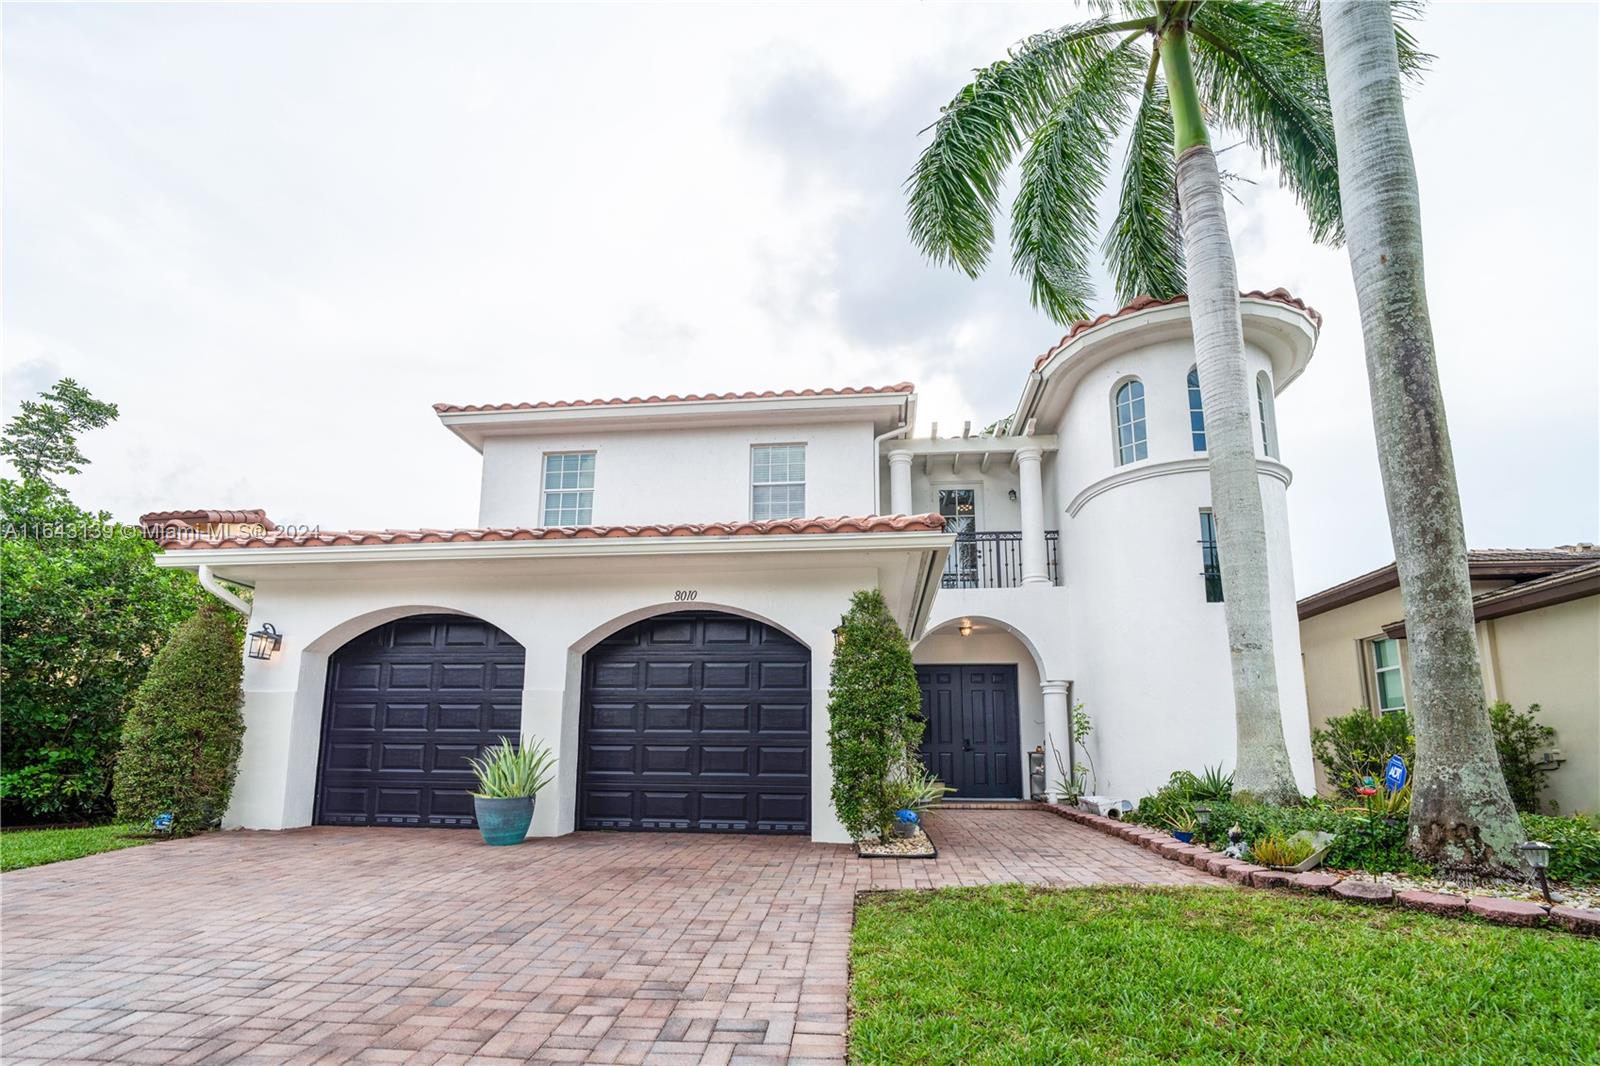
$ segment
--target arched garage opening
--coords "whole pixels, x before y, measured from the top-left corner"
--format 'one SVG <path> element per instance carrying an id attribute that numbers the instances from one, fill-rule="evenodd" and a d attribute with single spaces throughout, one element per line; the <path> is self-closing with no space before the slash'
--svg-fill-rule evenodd
<path id="1" fill-rule="evenodd" d="M 313 821 L 325 825 L 475 827 L 471 791 L 474 781 L 467 759 L 504 737 L 519 741 L 525 652 L 520 644 L 495 626 L 471 616 L 426 613 L 393 620 L 353 638 L 329 656 Z"/>
<path id="2" fill-rule="evenodd" d="M 811 745 L 811 654 L 803 644 L 772 626 L 743 616 L 709 610 L 658 614 L 625 627 L 596 644 L 584 655 L 580 718 L 578 820 L 579 829 L 789 833 L 809 833 Z"/>

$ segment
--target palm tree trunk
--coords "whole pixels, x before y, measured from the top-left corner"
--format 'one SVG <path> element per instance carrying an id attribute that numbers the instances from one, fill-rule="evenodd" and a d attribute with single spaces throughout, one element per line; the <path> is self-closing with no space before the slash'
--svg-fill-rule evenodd
<path id="1" fill-rule="evenodd" d="M 1363 331 L 1378 452 L 1410 648 L 1410 693 L 1416 731 L 1416 761 L 1409 826 L 1411 848 L 1422 861 L 1448 868 L 1488 871 L 1518 868 L 1516 845 L 1525 839 L 1496 757 L 1479 664 L 1463 523 L 1425 293 L 1419 195 L 1404 112 L 1394 30 L 1388 3 L 1323 2 L 1321 16 L 1338 153 L 1341 201 Z"/>
<path id="2" fill-rule="evenodd" d="M 1250 385 L 1245 360 L 1236 271 L 1216 159 L 1209 146 L 1189 58 L 1186 33 L 1177 25 L 1164 34 L 1159 47 L 1174 118 L 1177 184 L 1181 210 L 1190 313 L 1205 414 L 1212 504 L 1215 513 L 1236 712 L 1235 790 L 1275 804 L 1300 801 L 1284 738 L 1273 644 L 1266 535 L 1255 448 Z"/>

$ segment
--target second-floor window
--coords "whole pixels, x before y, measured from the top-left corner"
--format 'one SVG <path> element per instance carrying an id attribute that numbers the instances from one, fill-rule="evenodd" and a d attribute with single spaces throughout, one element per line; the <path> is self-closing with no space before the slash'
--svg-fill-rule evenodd
<path id="1" fill-rule="evenodd" d="M 1217 544 L 1215 519 L 1212 511 L 1203 509 L 1199 512 L 1200 518 L 1200 542 L 1202 553 L 1203 576 L 1206 602 L 1211 603 L 1224 601 L 1219 554 Z"/>
<path id="2" fill-rule="evenodd" d="M 1256 384 L 1259 414 L 1264 454 L 1271 458 L 1278 458 L 1277 438 L 1272 388 L 1268 375 L 1264 371 L 1257 374 Z"/>
<path id="3" fill-rule="evenodd" d="M 1191 427 L 1192 447 L 1194 452 L 1205 452 L 1207 449 L 1203 403 L 1197 367 L 1191 367 L 1187 376 L 1187 389 Z"/>
<path id="4" fill-rule="evenodd" d="M 757 445 L 752 448 L 752 486 L 751 507 L 752 519 L 758 521 L 806 517 L 805 486 L 805 446 L 801 444 L 776 444 L 772 445 Z"/>
<path id="5" fill-rule="evenodd" d="M 1115 415 L 1118 466 L 1147 458 L 1148 448 L 1146 437 L 1145 398 L 1144 388 L 1141 381 L 1135 378 L 1123 383 L 1117 390 L 1115 396 Z"/>
<path id="6" fill-rule="evenodd" d="M 544 458 L 543 505 L 543 524 L 547 527 L 591 524 L 595 467 L 595 452 L 572 452 L 568 453 L 547 453 Z"/>

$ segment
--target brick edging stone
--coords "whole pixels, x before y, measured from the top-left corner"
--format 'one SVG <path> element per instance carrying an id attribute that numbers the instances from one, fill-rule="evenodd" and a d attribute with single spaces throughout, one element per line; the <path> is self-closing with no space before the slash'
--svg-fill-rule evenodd
<path id="1" fill-rule="evenodd" d="M 1295 873 L 1270 869 L 1215 852 L 1198 845 L 1184 844 L 1165 832 L 1051 803 L 1040 803 L 1036 808 L 1147 849 L 1156 855 L 1241 886 L 1263 889 L 1279 889 L 1368 905 L 1394 905 L 1438 915 L 1465 917 L 1470 915 L 1495 924 L 1524 927 L 1545 927 L 1588 936 L 1600 936 L 1600 911 L 1491 896 L 1469 897 L 1415 890 L 1397 892 L 1386 884 L 1350 879 L 1326 872 Z"/>

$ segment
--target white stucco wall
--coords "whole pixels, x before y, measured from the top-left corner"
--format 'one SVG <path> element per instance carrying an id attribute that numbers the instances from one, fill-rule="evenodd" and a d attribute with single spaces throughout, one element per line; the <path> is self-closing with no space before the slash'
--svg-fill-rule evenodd
<path id="1" fill-rule="evenodd" d="M 616 525 L 747 520 L 751 518 L 751 448 L 758 444 L 803 443 L 806 447 L 806 516 L 872 515 L 873 424 L 866 421 L 760 426 L 708 427 L 490 437 L 484 442 L 480 512 L 481 527 L 539 526 L 542 522 L 542 467 L 546 453 L 594 451 L 596 455 L 593 524 Z"/>

